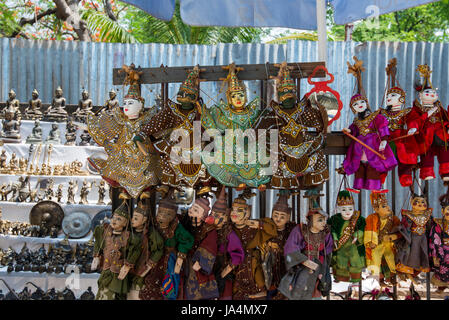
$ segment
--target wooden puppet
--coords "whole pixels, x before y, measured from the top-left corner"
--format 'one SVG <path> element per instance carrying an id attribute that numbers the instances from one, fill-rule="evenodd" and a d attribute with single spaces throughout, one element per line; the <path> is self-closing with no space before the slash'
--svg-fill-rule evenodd
<path id="1" fill-rule="evenodd" d="M 334 243 L 334 252 L 332 258 L 332 268 L 336 281 L 342 281 L 357 282 L 361 281 L 361 272 L 365 265 L 364 231 L 365 227 L 365 218 L 362 217 L 360 211 L 355 211 L 354 199 L 348 191 L 344 190 L 339 192 L 337 200 L 336 214 L 331 217 L 328 222 L 331 227 L 331 231 Z"/>
<path id="2" fill-rule="evenodd" d="M 243 262 L 245 253 L 240 240 L 233 228 L 230 219 L 230 210 L 227 205 L 226 191 L 226 187 L 223 186 L 217 199 L 212 208 L 212 213 L 217 232 L 217 242 L 218 248 L 216 260 L 214 266 L 214 272 L 219 292 L 219 300 L 232 300 L 233 279 L 235 278 L 234 270 Z"/>
<path id="3" fill-rule="evenodd" d="M 329 174 L 323 149 L 327 129 L 328 117 L 325 107 L 312 98 L 316 97 L 318 101 L 329 97 L 321 93 L 305 97 L 299 102 L 296 93 L 296 83 L 291 77 L 289 68 L 284 61 L 279 67 L 279 73 L 276 78 L 276 85 L 279 102 L 272 101 L 263 111 L 255 124 L 255 128 L 269 130 L 277 129 L 279 133 L 279 146 L 277 151 L 278 161 L 277 166 L 270 183 L 270 187 L 277 189 L 296 189 L 300 187 L 306 187 L 319 185 L 328 180 Z M 334 105 L 339 103 L 333 100 Z M 269 139 L 269 131 L 266 138 Z"/>
<path id="4" fill-rule="evenodd" d="M 399 228 L 400 222 L 399 218 L 395 216 L 389 205 L 385 193 L 371 193 L 370 196 L 371 203 L 374 213 L 370 214 L 366 219 L 366 225 L 364 235 L 364 241 L 366 256 L 366 263 L 367 269 L 371 276 L 378 279 L 383 284 L 392 281 L 393 277 L 396 273 L 395 254 L 396 253 L 394 241 L 400 238 Z"/>
<path id="5" fill-rule="evenodd" d="M 138 260 L 141 254 L 141 238 L 131 233 L 127 229 L 130 217 L 126 202 L 123 202 L 114 212 L 110 223 L 105 223 L 96 227 L 94 231 L 94 258 L 91 265 L 91 269 L 95 270 L 100 266 L 101 274 L 98 280 L 98 291 L 96 297 L 97 300 L 125 300 L 126 296 L 130 289 L 128 274 Z"/>
<path id="6" fill-rule="evenodd" d="M 356 62 L 353 66 L 348 63 L 349 68 L 348 72 L 354 75 L 357 80 L 356 86 L 358 92 L 351 98 L 350 105 L 351 109 L 356 116 L 349 128 L 342 129 L 344 133 L 351 137 L 352 140 L 347 151 L 345 159 L 343 163 L 343 171 L 348 175 L 355 174 L 353 188 L 357 190 L 365 189 L 370 190 L 381 190 L 383 181 L 388 171 L 392 170 L 397 164 L 396 158 L 387 142 L 390 134 L 388 126 L 388 120 L 381 114 L 381 110 L 372 112 L 369 106 L 367 98 L 362 85 L 363 62 L 354 57 Z"/>
<path id="7" fill-rule="evenodd" d="M 330 267 L 333 245 L 333 241 L 331 233 L 327 224 L 327 219 L 328 215 L 320 208 L 311 208 L 307 215 L 307 225 L 299 224 L 294 227 L 287 240 L 284 249 L 287 273 L 282 279 L 279 288 L 280 292 L 290 300 L 302 300 L 321 299 L 322 296 L 327 296 L 330 292 L 331 286 Z"/>

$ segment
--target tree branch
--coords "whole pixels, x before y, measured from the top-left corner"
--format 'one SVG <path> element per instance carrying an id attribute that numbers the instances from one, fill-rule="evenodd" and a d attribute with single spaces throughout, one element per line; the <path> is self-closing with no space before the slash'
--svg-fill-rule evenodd
<path id="1" fill-rule="evenodd" d="M 111 20 L 116 21 L 117 21 L 117 17 L 115 16 L 113 12 L 112 7 L 109 0 L 103 0 L 105 13 L 106 13 Z"/>
<path id="2" fill-rule="evenodd" d="M 31 18 L 21 18 L 19 24 L 19 28 L 14 31 L 10 36 L 11 37 L 15 37 L 20 34 L 23 36 L 20 29 L 27 24 L 33 24 L 44 17 L 48 15 L 50 15 L 56 13 L 56 8 L 52 8 L 54 9 L 49 9 L 37 15 L 38 16 L 35 15 Z"/>
<path id="3" fill-rule="evenodd" d="M 86 41 L 90 42 L 92 40 L 90 34 L 89 30 L 87 27 L 87 23 L 80 17 L 78 9 L 79 0 L 53 0 L 57 7 L 56 16 L 63 21 L 64 21 L 71 25 L 81 41 Z"/>

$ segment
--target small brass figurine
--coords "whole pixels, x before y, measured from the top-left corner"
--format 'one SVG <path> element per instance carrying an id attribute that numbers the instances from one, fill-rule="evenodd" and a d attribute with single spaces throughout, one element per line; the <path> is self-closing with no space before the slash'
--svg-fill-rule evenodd
<path id="1" fill-rule="evenodd" d="M 80 192 L 80 199 L 79 204 L 88 204 L 88 202 L 87 197 L 89 193 L 92 188 L 93 183 L 92 181 L 89 187 L 87 180 L 84 180 Z"/>
<path id="2" fill-rule="evenodd" d="M 116 97 L 116 93 L 114 89 L 111 89 L 109 92 L 109 99 L 106 100 L 103 111 L 104 110 L 106 110 L 106 112 L 112 112 L 112 111 L 115 107 L 119 107 L 119 102 L 117 98 Z"/>
<path id="3" fill-rule="evenodd" d="M 10 159 L 8 167 L 9 167 L 9 174 L 15 174 L 18 170 L 19 169 L 18 164 L 18 159 L 16 158 L 16 154 L 13 152 Z"/>
<path id="4" fill-rule="evenodd" d="M 16 94 L 14 90 L 12 88 L 8 94 L 8 99 L 6 102 L 6 106 L 5 110 L 8 110 L 10 107 L 15 110 L 18 114 L 18 116 L 21 116 L 20 109 L 19 110 L 20 103 L 18 99 L 16 99 Z"/>
<path id="5" fill-rule="evenodd" d="M 70 165 L 68 163 L 64 163 L 63 168 L 61 175 L 65 176 L 69 176 L 71 172 L 70 171 Z"/>
<path id="6" fill-rule="evenodd" d="M 40 126 L 40 120 L 38 119 L 36 119 L 34 125 L 33 130 L 32 128 L 32 133 L 27 137 L 26 142 L 28 144 L 33 144 L 42 143 L 42 129 Z"/>
<path id="7" fill-rule="evenodd" d="M 78 188 L 78 184 L 76 180 L 71 180 L 69 181 L 68 192 L 68 197 L 67 204 L 73 204 L 75 203 L 74 196 L 75 198 L 75 194 Z"/>
<path id="8" fill-rule="evenodd" d="M 45 142 L 45 144 L 61 144 L 60 135 L 59 125 L 57 124 L 52 124 L 52 128 Z"/>
<path id="9" fill-rule="evenodd" d="M 101 180 L 99 184 L 100 185 L 96 185 L 98 188 L 98 192 L 99 198 L 97 204 L 98 205 L 105 205 L 104 199 L 105 197 L 106 192 L 105 181 L 103 180 Z"/>
<path id="10" fill-rule="evenodd" d="M 55 91 L 55 96 L 53 99 L 51 106 L 47 109 L 46 114 L 46 119 L 50 121 L 54 121 L 63 122 L 67 120 L 68 115 L 66 110 L 65 109 L 66 104 L 66 100 L 63 96 L 63 92 L 60 86 Z"/>
<path id="11" fill-rule="evenodd" d="M 90 146 L 91 137 L 88 131 L 89 130 L 83 130 L 83 132 L 80 136 L 81 142 L 77 145 L 82 146 Z"/>
<path id="12" fill-rule="evenodd" d="M 8 170 L 7 163 L 7 159 L 6 150 L 4 149 L 3 148 L 0 157 L 0 172 L 2 173 L 6 173 Z"/>
<path id="13" fill-rule="evenodd" d="M 82 161 L 74 160 L 70 165 L 70 175 L 75 176 L 84 176 L 89 175 L 89 172 L 80 169 L 83 167 Z"/>
<path id="14" fill-rule="evenodd" d="M 0 200 L 3 201 L 7 201 L 7 196 L 9 193 L 8 189 L 6 188 L 9 186 L 5 183 L 3 183 L 0 187 Z"/>
<path id="15" fill-rule="evenodd" d="M 84 89 L 83 88 L 82 95 L 82 99 L 79 101 L 78 108 L 74 113 L 75 121 L 79 121 L 85 123 L 86 121 L 87 115 L 92 109 L 93 104 L 91 99 L 89 97 L 89 92 Z"/>
<path id="16" fill-rule="evenodd" d="M 15 143 L 21 143 L 20 128 L 21 122 L 20 111 L 15 109 L 11 103 L 5 110 L 4 114 L 5 118 L 2 122 L 3 126 L 1 133 L 1 137 L 4 142 Z"/>
<path id="17" fill-rule="evenodd" d="M 60 204 L 63 196 L 63 185 L 61 184 L 59 184 L 58 187 L 56 194 L 58 204 L 59 202 Z"/>
<path id="18" fill-rule="evenodd" d="M 65 145 L 75 145 L 76 137 L 76 133 L 77 129 L 75 125 L 73 124 L 72 119 L 73 118 L 69 117 L 66 123 L 66 135 L 65 133 L 66 140 Z"/>
<path id="19" fill-rule="evenodd" d="M 53 178 L 49 178 L 46 190 L 45 191 L 45 195 L 47 200 L 52 200 L 54 196 L 54 189 L 53 191 L 54 186 L 54 182 Z"/>
<path id="20" fill-rule="evenodd" d="M 53 174 L 54 176 L 58 176 L 62 175 L 63 170 L 63 166 L 61 165 L 55 165 L 53 170 Z"/>
<path id="21" fill-rule="evenodd" d="M 43 116 L 41 109 L 42 107 L 42 102 L 40 98 L 39 97 L 39 93 L 35 88 L 32 93 L 32 98 L 29 102 L 29 106 L 25 109 L 25 117 L 23 117 L 27 120 L 41 120 Z"/>

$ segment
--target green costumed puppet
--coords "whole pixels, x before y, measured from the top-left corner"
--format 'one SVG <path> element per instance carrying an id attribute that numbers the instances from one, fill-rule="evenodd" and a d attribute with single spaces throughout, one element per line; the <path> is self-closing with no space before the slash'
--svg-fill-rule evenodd
<path id="1" fill-rule="evenodd" d="M 364 231 L 365 227 L 365 219 L 361 216 L 360 211 L 355 211 L 354 204 L 354 200 L 348 191 L 344 190 L 339 192 L 337 199 L 336 214 L 329 219 L 329 223 L 331 227 L 331 231 L 334 242 L 334 251 L 332 259 L 332 267 L 335 279 L 339 281 L 359 282 L 361 279 L 361 272 L 365 265 Z"/>
<path id="2" fill-rule="evenodd" d="M 110 223 L 105 223 L 96 227 L 94 231 L 94 258 L 90 269 L 95 270 L 101 265 L 101 274 L 98 280 L 98 290 L 96 300 L 125 300 L 127 294 L 130 289 L 128 278 L 128 273 L 134 266 L 141 254 L 141 238 L 131 233 L 127 229 L 130 220 L 129 211 L 126 202 L 123 202 L 114 212 Z"/>

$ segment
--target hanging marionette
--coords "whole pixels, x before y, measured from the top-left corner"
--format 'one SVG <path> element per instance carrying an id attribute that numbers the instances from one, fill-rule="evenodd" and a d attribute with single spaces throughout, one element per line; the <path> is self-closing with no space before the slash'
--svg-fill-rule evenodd
<path id="1" fill-rule="evenodd" d="M 333 241 L 327 222 L 328 215 L 315 203 L 314 205 L 310 204 L 310 208 L 306 216 L 307 224 L 300 223 L 293 228 L 285 244 L 284 251 L 287 273 L 282 279 L 279 287 L 279 291 L 290 300 L 319 300 L 323 296 L 329 295 L 332 283 L 330 275 L 330 265 L 332 257 Z"/>
<path id="2" fill-rule="evenodd" d="M 393 169 L 398 164 L 391 149 L 387 142 L 389 136 L 388 121 L 384 116 L 380 114 L 381 110 L 371 112 L 368 102 L 362 83 L 363 62 L 354 57 L 355 63 L 353 66 L 348 63 L 348 72 L 354 75 L 357 79 L 356 83 L 357 93 L 351 98 L 350 105 L 351 109 L 356 116 L 349 128 L 342 129 L 344 133 L 349 136 L 352 140 L 349 146 L 343 165 L 338 172 L 350 175 L 355 174 L 353 186 L 356 192 L 362 189 L 381 191 L 383 182 L 385 180 L 387 172 Z"/>
<path id="3" fill-rule="evenodd" d="M 207 172 L 205 166 L 196 162 L 196 156 L 200 162 L 199 152 L 201 151 L 201 146 L 194 146 L 194 121 L 199 120 L 200 113 L 197 107 L 202 105 L 202 100 L 199 96 L 200 70 L 196 65 L 189 73 L 186 80 L 182 83 L 177 94 L 177 103 L 169 100 L 163 109 L 150 120 L 142 126 L 141 130 L 132 138 L 138 146 L 145 143 L 149 143 L 154 140 L 154 147 L 160 154 L 161 159 L 160 163 L 162 171 L 160 179 L 163 185 L 162 189 L 168 191 L 168 186 L 173 187 L 177 187 L 182 186 L 200 189 L 201 193 L 207 192 L 209 188 L 207 187 L 210 177 Z M 176 152 L 173 148 L 181 143 L 182 151 Z M 179 159 L 172 158 L 172 153 L 178 155 Z M 171 129 L 171 134 L 167 134 L 167 129 Z"/>
<path id="4" fill-rule="evenodd" d="M 449 135 L 448 131 L 449 125 L 449 121 L 448 114 L 440 102 L 437 90 L 433 88 L 430 78 L 432 72 L 428 65 L 419 65 L 417 70 L 424 79 L 423 84 L 416 84 L 415 88 L 419 95 L 419 99 L 415 99 L 412 110 L 408 115 L 410 127 L 418 128 L 418 132 L 415 137 L 418 143 L 421 156 L 420 161 L 420 172 L 419 177 L 424 180 L 435 179 L 434 166 L 434 157 L 437 157 L 439 164 L 439 173 L 443 181 L 449 181 L 449 152 L 448 147 Z"/>
<path id="5" fill-rule="evenodd" d="M 334 251 L 332 257 L 332 270 L 336 281 L 357 282 L 361 281 L 361 272 L 365 265 L 364 231 L 365 227 L 365 218 L 362 217 L 360 211 L 356 211 L 353 197 L 348 190 L 343 190 L 338 193 L 336 207 L 336 214 L 330 217 L 328 223 L 331 227 L 331 231 L 334 243 Z"/>
<path id="6" fill-rule="evenodd" d="M 284 254 L 283 250 L 287 239 L 290 233 L 296 224 L 291 221 L 291 213 L 292 211 L 288 204 L 289 192 L 287 191 L 281 191 L 279 197 L 272 210 L 271 218 L 276 226 L 277 232 L 277 236 L 269 240 L 261 246 L 262 258 L 262 268 L 264 272 L 265 287 L 268 289 L 267 298 L 275 300 L 283 300 L 287 298 L 278 291 L 278 289 L 281 279 L 286 272 Z"/>
<path id="7" fill-rule="evenodd" d="M 240 239 L 244 250 L 244 260 L 235 270 L 235 277 L 233 287 L 233 300 L 265 299 L 267 294 L 262 266 L 262 254 L 260 249 L 264 243 L 277 236 L 276 225 L 273 220 L 269 218 L 265 218 L 258 220 L 250 220 L 251 210 L 251 206 L 246 203 L 246 199 L 248 199 L 255 194 L 250 194 L 249 189 L 244 189 L 246 190 L 235 199 L 232 206 L 231 217 L 234 230 Z"/>
<path id="8" fill-rule="evenodd" d="M 213 270 L 217 254 L 217 231 L 215 227 L 213 218 L 208 219 L 210 208 L 209 198 L 201 197 L 196 199 L 193 205 L 188 209 L 188 215 L 192 224 L 192 232 L 194 239 L 193 245 L 187 255 L 184 276 L 184 300 L 198 300 L 215 299 L 219 297 L 217 284 Z"/>
<path id="9" fill-rule="evenodd" d="M 329 94 L 324 92 L 315 93 L 308 98 L 304 97 L 301 101 L 297 98 L 295 81 L 290 77 L 290 69 L 286 62 L 275 66 L 279 67 L 279 75 L 275 77 L 277 93 L 279 103 L 273 100 L 270 105 L 265 108 L 254 127 L 258 129 L 270 130 L 275 129 L 279 131 L 280 139 L 279 150 L 276 150 L 278 156 L 277 169 L 274 173 L 269 186 L 276 189 L 294 189 L 319 185 L 328 180 L 329 174 L 323 150 L 325 137 L 327 130 L 328 116 L 325 107 L 318 102 L 328 101 L 329 108 L 338 106 L 338 100 L 329 99 Z M 266 138 L 269 139 L 269 131 Z"/>
<path id="10" fill-rule="evenodd" d="M 399 230 L 402 237 L 396 244 L 397 251 L 396 258 L 396 270 L 400 273 L 403 279 L 405 274 L 412 282 L 416 282 L 417 275 L 422 272 L 430 272 L 428 249 L 428 237 L 432 221 L 432 208 L 428 208 L 428 201 L 424 190 L 422 195 L 417 195 L 411 190 L 412 194 L 410 202 L 411 206 L 411 210 L 406 210 L 404 208 L 401 212 L 402 216 L 401 224 Z"/>
<path id="11" fill-rule="evenodd" d="M 91 265 L 91 269 L 96 270 L 99 266 L 101 269 L 101 274 L 98 280 L 98 290 L 96 300 L 125 300 L 126 296 L 130 289 L 128 275 L 129 271 L 134 267 L 140 256 L 142 251 L 141 244 L 142 239 L 127 230 L 129 221 L 129 209 L 127 203 L 123 202 L 113 213 L 110 223 L 105 223 L 96 227 L 94 231 L 94 258 Z"/>
<path id="12" fill-rule="evenodd" d="M 144 278 L 145 285 L 140 291 L 139 298 L 143 300 L 160 300 L 164 299 L 175 300 L 178 298 L 178 294 L 181 268 L 188 252 L 192 248 L 194 240 L 192 235 L 179 222 L 177 215 L 178 208 L 173 199 L 173 190 L 170 190 L 168 194 L 159 203 L 156 215 L 156 228 L 164 240 L 164 251 L 162 257 Z"/>
<path id="13" fill-rule="evenodd" d="M 403 108 L 406 97 L 406 93 L 399 85 L 396 78 L 397 68 L 397 59 L 395 58 L 390 60 L 386 69 L 387 77 L 387 85 L 386 108 L 381 110 L 381 114 L 388 119 L 388 125 L 390 132 L 390 137 L 389 144 L 395 155 L 398 163 L 398 170 L 399 182 L 404 187 L 409 187 L 412 183 L 412 168 L 417 165 L 420 146 L 417 144 L 415 134 L 419 133 L 417 127 L 413 127 L 416 123 L 407 116 L 412 108 Z"/>
<path id="14" fill-rule="evenodd" d="M 429 236 L 429 256 L 431 267 L 431 269 L 434 273 L 431 279 L 431 283 L 437 287 L 439 292 L 443 292 L 445 288 L 449 287 L 449 187 L 448 190 L 444 195 L 439 198 L 442 217 L 440 218 L 434 218 L 433 221 Z"/>
<path id="15" fill-rule="evenodd" d="M 230 219 L 230 210 L 227 205 L 226 191 L 226 187 L 223 186 L 217 199 L 213 206 L 211 215 L 214 217 L 214 222 L 217 233 L 217 243 L 218 249 L 215 263 L 213 268 L 218 288 L 220 300 L 232 300 L 232 296 L 233 280 L 235 276 L 234 271 L 244 260 L 244 250 L 241 242 L 235 231 L 232 229 L 232 225 Z"/>
<path id="16" fill-rule="evenodd" d="M 127 94 L 124 98 L 124 103 L 123 107 L 113 109 L 107 113 L 104 109 L 97 115 L 93 113 L 88 113 L 87 118 L 87 129 L 92 137 L 98 145 L 102 146 L 107 155 L 107 159 L 90 157 L 87 159 L 90 165 L 97 169 L 103 178 L 113 187 L 121 187 L 125 193 L 129 194 L 133 198 L 138 198 L 141 193 L 149 187 L 158 184 L 157 171 L 159 158 L 155 155 L 147 156 L 147 152 L 151 149 L 151 144 L 147 142 L 143 143 L 139 149 L 132 141 L 133 137 L 151 117 L 151 113 L 144 111 L 144 100 L 141 96 L 141 91 L 140 80 L 141 72 L 132 65 L 129 67 L 124 65 L 123 68 L 127 74 L 125 78 L 125 83 L 131 83 Z"/>
<path id="17" fill-rule="evenodd" d="M 138 206 L 133 212 L 131 222 L 131 226 L 133 229 L 133 235 L 141 239 L 142 253 L 139 258 L 134 267 L 130 272 L 131 287 L 127 297 L 128 300 L 140 300 L 139 294 L 144 285 L 144 278 L 154 267 L 162 257 L 164 250 L 164 240 L 156 228 L 151 218 L 149 218 L 150 214 L 148 206 L 144 205 L 143 202 L 139 202 Z"/>
<path id="18" fill-rule="evenodd" d="M 370 196 L 371 203 L 374 213 L 370 214 L 366 219 L 366 225 L 364 235 L 364 241 L 366 257 L 366 264 L 369 275 L 379 281 L 381 285 L 387 285 L 387 282 L 392 282 L 396 273 L 395 254 L 395 246 L 394 241 L 402 237 L 399 231 L 400 222 L 399 218 L 395 216 L 388 203 L 386 194 L 375 193 L 371 193 Z"/>
<path id="19" fill-rule="evenodd" d="M 241 189 L 248 187 L 258 188 L 264 191 L 267 183 L 272 179 L 269 170 L 270 163 L 262 165 L 260 161 L 260 156 L 254 130 L 248 131 L 253 128 L 256 121 L 260 114 L 260 100 L 258 97 L 247 104 L 246 86 L 237 78 L 238 71 L 244 70 L 233 63 L 226 67 L 222 68 L 229 70 L 228 76 L 224 80 L 227 84 L 226 97 L 228 102 L 221 100 L 219 104 L 211 107 L 210 109 L 203 107 L 201 120 L 204 130 L 213 129 L 218 130 L 219 135 L 214 136 L 215 152 L 213 157 L 208 153 L 202 153 L 202 161 L 207 168 L 210 175 L 223 185 L 230 187 L 237 187 Z M 242 134 L 247 134 L 247 140 Z M 231 133 L 233 137 L 227 137 Z"/>

